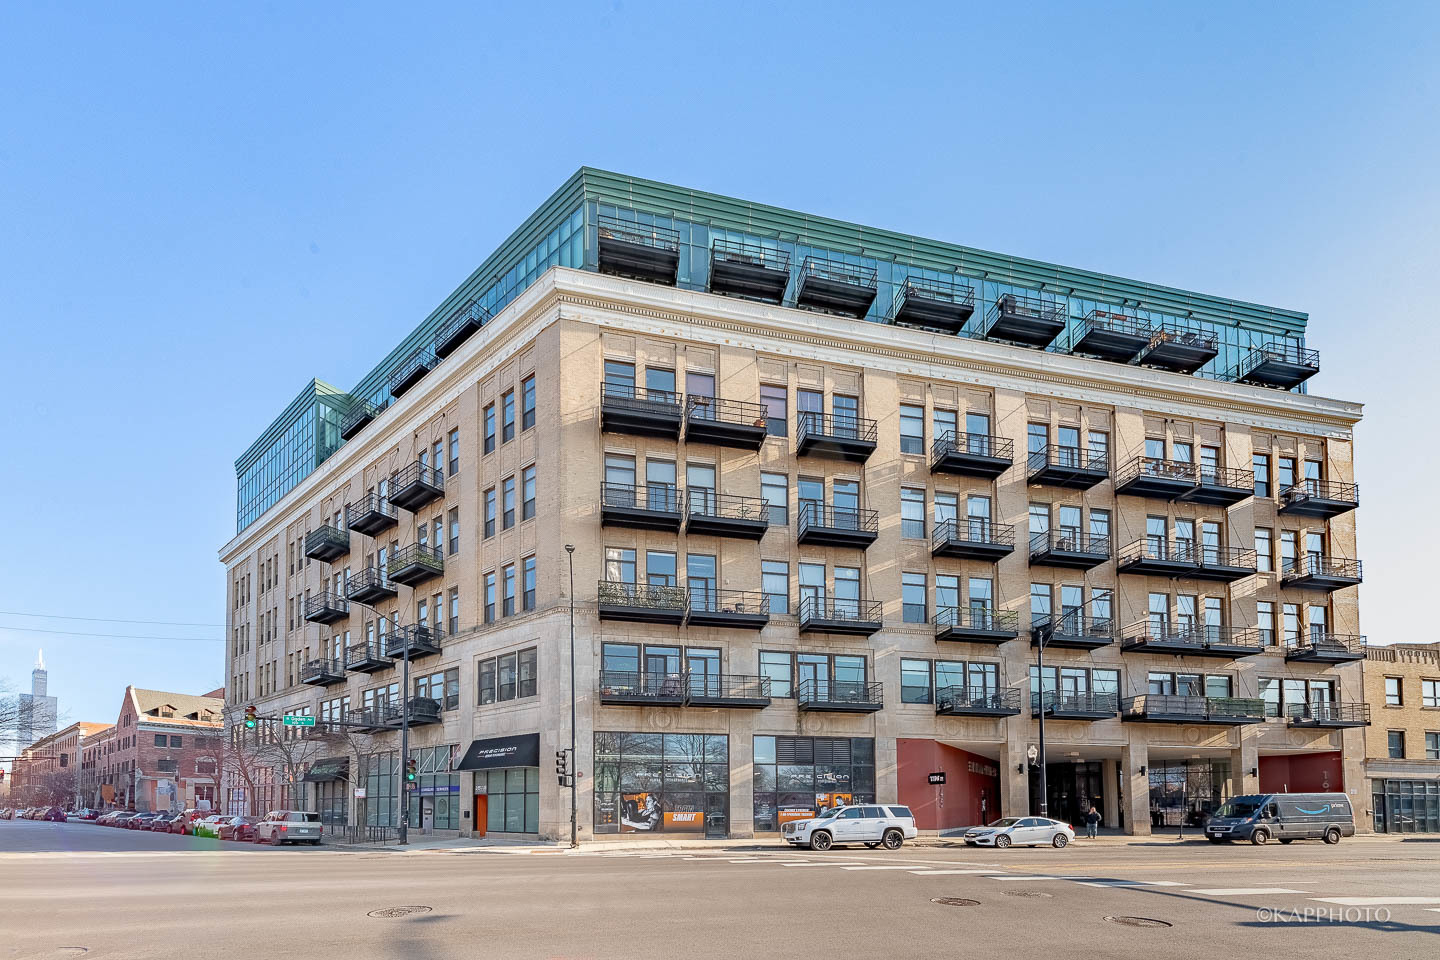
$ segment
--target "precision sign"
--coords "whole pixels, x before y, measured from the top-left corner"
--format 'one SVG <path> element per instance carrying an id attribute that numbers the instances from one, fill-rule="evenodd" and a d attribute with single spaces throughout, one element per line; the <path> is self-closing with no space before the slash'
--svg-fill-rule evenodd
<path id="1" fill-rule="evenodd" d="M 928 774 L 928 782 L 932 785 L 944 785 L 946 782 L 946 772 L 933 772 Z"/>
<path id="2" fill-rule="evenodd" d="M 283 725 L 288 726 L 312 727 L 316 725 L 316 718 L 313 716 L 295 715 L 283 715 L 282 718 Z"/>

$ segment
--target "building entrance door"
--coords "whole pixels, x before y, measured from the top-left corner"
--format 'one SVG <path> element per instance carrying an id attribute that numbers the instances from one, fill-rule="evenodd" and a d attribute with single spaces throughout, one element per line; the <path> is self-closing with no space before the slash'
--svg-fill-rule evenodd
<path id="1" fill-rule="evenodd" d="M 1108 798 L 1103 787 L 1102 763 L 1098 761 L 1084 762 L 1054 763 L 1047 765 L 1048 814 L 1051 818 L 1065 821 L 1073 825 L 1084 823 L 1085 814 L 1092 804 L 1104 815 Z M 1037 771 L 1032 770 L 1030 776 L 1031 811 L 1038 814 L 1040 806 L 1039 777 Z"/>
<path id="2" fill-rule="evenodd" d="M 421 800 L 421 826 L 422 834 L 427 835 L 432 834 L 434 827 L 434 798 L 424 796 Z"/>
<path id="3" fill-rule="evenodd" d="M 474 820 L 473 835 L 478 838 L 483 838 L 486 834 L 488 819 L 488 795 L 481 794 L 474 797 L 474 807 L 473 814 Z"/>

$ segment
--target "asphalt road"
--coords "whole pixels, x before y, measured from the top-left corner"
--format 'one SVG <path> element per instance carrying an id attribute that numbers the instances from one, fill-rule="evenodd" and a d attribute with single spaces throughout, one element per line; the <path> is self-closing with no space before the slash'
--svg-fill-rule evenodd
<path id="1" fill-rule="evenodd" d="M 349 960 L 398 957 L 617 958 L 945 957 L 959 956 L 1192 958 L 1201 956 L 1433 958 L 1440 952 L 1440 844 L 1347 841 L 1334 847 L 1308 842 L 1282 847 L 1175 845 L 983 850 L 908 847 L 898 852 L 840 849 L 823 854 L 772 847 L 650 852 L 380 851 L 274 848 L 70 824 L 0 821 L 0 958 L 101 957 L 313 957 Z M 1172 926 L 1130 926 L 1106 917 L 1137 917 L 1164 921 Z M 429 908 L 399 916 L 371 916 L 398 906 Z M 974 905 L 937 905 L 938 898 L 963 898 Z"/>

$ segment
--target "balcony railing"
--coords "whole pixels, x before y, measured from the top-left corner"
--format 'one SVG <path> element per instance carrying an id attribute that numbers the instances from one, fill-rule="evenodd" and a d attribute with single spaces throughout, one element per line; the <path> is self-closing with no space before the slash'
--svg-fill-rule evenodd
<path id="1" fill-rule="evenodd" d="M 375 567 L 368 567 L 350 575 L 346 580 L 345 591 L 346 599 L 366 604 L 372 604 L 380 600 L 395 597 L 398 591 L 389 580 L 385 570 Z"/>
<path id="2" fill-rule="evenodd" d="M 1129 460 L 1118 468 L 1115 475 L 1116 495 L 1129 495 L 1171 500 L 1178 499 L 1190 492 L 1199 484 L 1198 465 L 1191 461 L 1179 461 L 1138 456 Z"/>
<path id="3" fill-rule="evenodd" d="M 348 601 L 337 594 L 326 591 L 305 598 L 304 611 L 304 619 L 308 622 L 323 624 L 329 624 L 348 618 L 350 611 Z"/>
<path id="4" fill-rule="evenodd" d="M 1012 611 L 997 611 L 983 607 L 937 606 L 935 613 L 936 639 L 999 643 L 1019 636 L 1019 614 Z"/>
<path id="5" fill-rule="evenodd" d="M 1370 722 L 1370 707 L 1369 703 L 1341 702 L 1315 702 L 1289 705 L 1286 709 L 1286 716 L 1290 726 L 1305 727 L 1338 728 L 1368 726 Z"/>
<path id="6" fill-rule="evenodd" d="M 398 523 L 396 508 L 384 497 L 375 492 L 371 492 L 358 500 L 345 506 L 346 525 L 349 530 L 370 536 L 394 526 Z"/>
<path id="7" fill-rule="evenodd" d="M 439 654 L 440 648 L 440 637 L 427 626 L 414 624 L 399 627 L 385 639 L 384 655 L 396 660 L 403 659 L 408 651 L 409 659 L 414 660 L 424 656 Z"/>
<path id="8" fill-rule="evenodd" d="M 1015 294 L 1002 294 L 992 305 L 987 313 L 983 335 L 990 339 L 996 339 L 1031 347 L 1046 347 L 1065 329 L 1068 317 L 1067 304 L 1031 296 Z"/>
<path id="9" fill-rule="evenodd" d="M 883 694 L 882 683 L 876 682 L 812 679 L 802 680 L 796 687 L 795 695 L 799 709 L 804 710 L 839 712 L 876 712 L 883 708 Z"/>
<path id="10" fill-rule="evenodd" d="M 1228 507 L 1252 497 L 1254 492 L 1254 471 L 1203 464 L 1197 466 L 1198 486 L 1179 498 L 1189 502 Z"/>
<path id="11" fill-rule="evenodd" d="M 444 359 L 457 348 L 470 336 L 481 328 L 492 319 L 490 313 L 476 301 L 471 300 L 454 312 L 437 333 L 432 342 L 431 352 L 439 359 Z"/>
<path id="12" fill-rule="evenodd" d="M 1313 479 L 1305 479 L 1280 491 L 1280 513 L 1329 519 L 1358 508 L 1358 484 Z"/>
<path id="13" fill-rule="evenodd" d="M 390 580 L 408 586 L 414 586 L 434 577 L 443 576 L 444 570 L 443 554 L 439 546 L 432 547 L 422 544 L 412 544 L 397 549 L 387 563 L 387 574 Z"/>
<path id="14" fill-rule="evenodd" d="M 420 461 L 413 461 L 392 475 L 390 482 L 390 502 L 398 508 L 413 512 L 444 496 L 445 492 L 444 473 L 438 466 L 433 468 Z"/>
<path id="15" fill-rule="evenodd" d="M 1037 646 L 1043 638 L 1046 647 L 1051 646 L 1082 649 L 1091 649 L 1113 643 L 1115 639 L 1116 625 L 1112 618 L 1087 616 L 1077 612 L 1065 612 L 1057 616 L 1050 614 L 1031 615 L 1032 646 Z"/>
<path id="16" fill-rule="evenodd" d="M 679 259 L 680 235 L 676 229 L 626 220 L 610 215 L 600 215 L 597 219 L 597 258 L 599 271 L 659 283 L 674 285 Z"/>
<path id="17" fill-rule="evenodd" d="M 342 440 L 347 441 L 351 439 L 383 412 L 385 406 L 358 399 L 352 399 L 347 412 L 342 419 L 340 431 Z"/>
<path id="18" fill-rule="evenodd" d="M 1068 352 L 1123 363 L 1131 362 L 1149 343 L 1154 333 L 1153 325 L 1136 317 L 1094 308 L 1075 326 L 1064 347 Z"/>
<path id="19" fill-rule="evenodd" d="M 305 557 L 323 562 L 329 562 L 347 554 L 350 547 L 349 531 L 326 524 L 308 533 L 304 540 Z"/>
<path id="20" fill-rule="evenodd" d="M 717 589 L 707 584 L 691 581 L 688 585 L 689 601 L 687 625 L 760 629 L 769 622 L 769 597 L 764 592 Z"/>
<path id="21" fill-rule="evenodd" d="M 1362 580 L 1362 563 L 1357 560 L 1317 554 L 1309 554 L 1285 563 L 1281 571 L 1282 585 L 1300 588 L 1330 591 L 1359 584 Z"/>
<path id="22" fill-rule="evenodd" d="M 1027 466 L 1028 480 L 1031 484 L 1039 484 L 1074 489 L 1089 489 L 1107 478 L 1109 474 L 1108 453 L 1083 450 L 1079 448 L 1052 444 L 1041 446 L 1027 454 Z"/>
<path id="23" fill-rule="evenodd" d="M 403 361 L 391 375 L 388 381 L 388 389 L 392 396 L 398 398 L 419 382 L 431 370 L 437 365 L 438 359 L 426 348 L 415 351 Z"/>
<path id="24" fill-rule="evenodd" d="M 1365 636 L 1332 634 L 1319 631 L 1313 631 L 1286 645 L 1286 661 L 1325 663 L 1341 663 L 1366 660 L 1367 640 Z"/>
<path id="25" fill-rule="evenodd" d="M 816 412 L 802 411 L 797 413 L 797 427 L 796 448 L 797 455 L 824 455 L 852 462 L 864 462 L 875 450 L 878 440 L 878 427 L 876 421 L 856 416 L 825 414 Z"/>
<path id="26" fill-rule="evenodd" d="M 686 683 L 684 674 L 678 671 L 665 673 L 645 673 L 634 671 L 601 670 L 598 680 L 598 692 L 600 701 L 607 704 L 618 705 L 632 704 L 637 705 L 680 706 L 685 703 Z"/>
<path id="27" fill-rule="evenodd" d="M 679 436 L 683 410 L 681 395 L 677 392 L 638 387 L 633 384 L 604 381 L 602 385 L 601 413 L 603 430 L 645 436 L 654 436 L 675 439 Z"/>
<path id="28" fill-rule="evenodd" d="M 1057 566 L 1079 569 L 1090 569 L 1110 559 L 1110 541 L 1108 536 L 1087 534 L 1069 529 L 1039 532 L 1029 535 L 1030 564 L 1034 565 Z"/>
<path id="29" fill-rule="evenodd" d="M 1018 715 L 1021 711 L 1021 692 L 1015 688 L 998 689 L 986 687 L 947 686 L 936 691 L 936 714 L 942 715 L 1001 716 Z"/>
<path id="30" fill-rule="evenodd" d="M 640 622 L 683 623 L 689 604 L 689 598 L 684 587 L 673 585 L 619 582 L 602 580 L 597 583 L 597 601 L 600 618 Z"/>
<path id="31" fill-rule="evenodd" d="M 1123 630 L 1122 651 L 1178 655 L 1205 656 L 1231 659 L 1261 653 L 1265 648 L 1259 629 L 1192 623 L 1176 624 L 1146 620 L 1129 625 Z"/>
<path id="32" fill-rule="evenodd" d="M 911 276 L 898 285 L 890 316 L 896 324 L 939 330 L 946 333 L 958 334 L 973 314 L 975 307 L 975 289 L 954 279 L 933 279 Z"/>
<path id="33" fill-rule="evenodd" d="M 1140 364 L 1180 373 L 1194 373 L 1218 355 L 1218 335 L 1211 331 L 1184 327 L 1165 322 L 1153 333 L 1149 343 L 1138 358 Z"/>
<path id="34" fill-rule="evenodd" d="M 770 679 L 766 677 L 705 673 L 697 671 L 652 673 L 629 671 L 601 670 L 597 685 L 600 702 L 612 705 L 727 707 L 758 709 L 768 706 L 771 700 Z"/>
<path id="35" fill-rule="evenodd" d="M 686 518 L 687 532 L 694 534 L 736 537 L 742 539 L 759 540 L 769 527 L 769 503 L 761 498 L 719 493 L 712 489 L 692 486 L 686 492 Z"/>
<path id="36" fill-rule="evenodd" d="M 304 684 L 324 686 L 345 682 L 345 673 L 341 659 L 321 658 L 307 662 L 300 670 L 300 682 Z"/>
<path id="37" fill-rule="evenodd" d="M 1122 709 L 1123 719 L 1172 723 L 1218 724 L 1227 725 L 1261 723 L 1265 718 L 1265 702 L 1261 699 L 1249 698 L 1143 694 L 1125 700 Z"/>
<path id="38" fill-rule="evenodd" d="M 774 303 L 782 303 L 789 280 L 790 255 L 787 251 L 748 242 L 716 238 L 711 244 L 710 287 L 711 292 Z"/>
<path id="39" fill-rule="evenodd" d="M 435 698 L 415 696 L 409 698 L 409 726 L 417 726 L 442 723 L 441 703 Z M 380 720 L 386 727 L 398 728 L 402 724 L 404 707 L 399 703 L 392 703 L 381 709 Z"/>
<path id="40" fill-rule="evenodd" d="M 1119 697 L 1117 693 L 1107 692 L 1067 692 L 1049 691 L 1041 692 L 1032 691 L 1030 695 L 1031 714 L 1038 714 L 1042 707 L 1047 716 L 1063 719 L 1081 719 L 1088 720 L 1113 718 L 1119 710 Z"/>
<path id="41" fill-rule="evenodd" d="M 989 478 L 998 477 L 1013 464 L 1013 440 L 986 434 L 945 431 L 933 440 L 931 454 L 931 471 Z"/>
<path id="42" fill-rule="evenodd" d="M 681 491 L 675 485 L 654 483 L 643 486 L 608 482 L 603 482 L 601 488 L 601 519 L 603 525 L 674 531 L 678 531 L 681 523 Z"/>
<path id="43" fill-rule="evenodd" d="M 877 511 L 862 508 L 838 507 L 808 500 L 801 500 L 797 520 L 797 539 L 800 544 L 807 544 L 849 547 L 863 549 L 873 543 L 878 536 L 879 523 Z"/>
<path id="44" fill-rule="evenodd" d="M 932 534 L 932 555 L 994 561 L 1013 552 L 1015 545 L 1015 534 L 1013 525 L 996 523 L 986 518 L 967 517 L 942 520 L 935 524 Z"/>
<path id="45" fill-rule="evenodd" d="M 371 642 L 354 644 L 345 649 L 345 669 L 352 671 L 368 673 L 392 666 L 392 662 L 384 653 L 380 644 Z"/>
<path id="46" fill-rule="evenodd" d="M 1269 342 L 1251 350 L 1240 362 L 1233 372 L 1233 378 L 1240 382 L 1286 389 L 1292 389 L 1318 373 L 1320 360 L 1318 351 L 1306 348 L 1298 341 L 1289 339 Z"/>
<path id="47" fill-rule="evenodd" d="M 686 442 L 710 443 L 744 449 L 757 450 L 763 445 L 768 429 L 768 409 L 760 404 L 714 397 L 690 395 L 685 398 Z"/>
<path id="48" fill-rule="evenodd" d="M 803 596 L 800 601 L 798 612 L 801 632 L 811 632 L 859 635 L 870 635 L 878 631 L 882 624 L 882 605 L 880 601 L 846 598 Z"/>
<path id="49" fill-rule="evenodd" d="M 800 307 L 862 319 L 873 303 L 877 293 L 877 272 L 875 268 L 816 256 L 807 256 L 799 266 L 796 304 Z"/>

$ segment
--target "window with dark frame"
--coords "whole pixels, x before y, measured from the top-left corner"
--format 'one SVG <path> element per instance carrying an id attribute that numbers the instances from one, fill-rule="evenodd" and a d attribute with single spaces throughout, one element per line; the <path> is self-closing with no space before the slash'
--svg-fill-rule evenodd
<path id="1" fill-rule="evenodd" d="M 536 388 L 535 375 L 531 374 L 522 380 L 521 389 L 522 398 L 521 427 L 522 431 L 532 428 L 536 421 Z"/>
<path id="2" fill-rule="evenodd" d="M 511 441 L 515 434 L 515 397 L 513 389 L 502 394 L 501 402 L 502 410 L 502 444 Z"/>
<path id="3" fill-rule="evenodd" d="M 494 451 L 496 446 L 496 413 L 495 406 L 492 402 L 484 408 L 484 428 L 483 453 L 488 454 Z"/>

